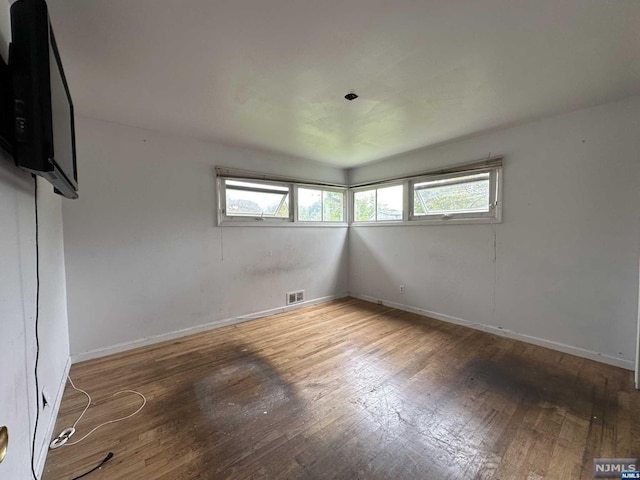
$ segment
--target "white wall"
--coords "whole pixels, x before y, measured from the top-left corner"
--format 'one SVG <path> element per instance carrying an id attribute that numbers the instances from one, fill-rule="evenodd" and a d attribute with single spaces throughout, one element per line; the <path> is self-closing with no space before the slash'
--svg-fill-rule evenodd
<path id="1" fill-rule="evenodd" d="M 139 340 L 284 306 L 286 291 L 305 289 L 307 300 L 347 293 L 347 228 L 216 227 L 215 178 L 213 165 L 227 166 L 283 175 L 345 183 L 345 171 L 302 160 L 217 145 L 84 118 L 77 118 L 80 199 L 64 204 L 65 250 L 67 270 L 71 349 L 73 355 L 88 358 L 85 353 L 107 348 L 102 354 L 119 350 L 118 344 L 139 345 Z"/>
<path id="2" fill-rule="evenodd" d="M 36 408 L 36 396 L 34 383 L 36 287 L 34 181 L 30 175 L 16 168 L 11 158 L 0 153 L 0 367 L 0 426 L 5 425 L 9 428 L 10 442 L 6 458 L 0 465 L 0 479 L 31 479 L 30 455 Z M 40 356 L 38 374 L 40 385 L 48 390 L 52 405 L 41 412 L 36 443 L 36 454 L 40 470 L 43 466 L 50 434 L 54 422 L 68 366 L 69 355 L 61 208 L 61 199 L 53 194 L 51 186 L 45 181 L 39 180 L 38 204 L 39 214 L 40 276 Z M 5 2 L 0 8 L 0 48 L 3 58 L 7 60 L 7 46 L 10 36 L 8 6 Z"/>
<path id="3" fill-rule="evenodd" d="M 419 309 L 448 320 L 485 324 L 531 337 L 526 339 L 630 368 L 634 368 L 638 297 L 638 255 L 640 227 L 640 96 L 625 101 L 617 102 L 407 154 L 352 170 L 349 179 L 353 183 L 375 180 L 483 158 L 490 153 L 505 155 L 503 223 L 495 226 L 496 260 L 494 265 L 494 233 L 491 225 L 463 225 L 388 227 L 356 227 L 350 229 L 350 292 Z M 399 294 L 399 284 L 406 285 L 406 295 Z"/>
<path id="4" fill-rule="evenodd" d="M 346 293 L 394 302 L 447 320 L 487 325 L 492 330 L 622 366 L 633 368 L 638 311 L 638 253 L 640 188 L 640 98 L 634 98 L 399 156 L 350 171 L 350 182 L 357 183 L 469 161 L 492 154 L 504 154 L 504 223 L 496 225 L 373 227 L 337 228 L 215 227 L 214 164 L 336 182 L 344 182 L 344 172 L 310 162 L 196 141 L 83 118 L 78 119 L 81 200 L 64 204 L 67 268 L 72 352 L 80 358 L 117 351 L 153 337 L 283 306 L 285 291 L 304 287 L 310 299 Z M 400 295 L 398 285 L 406 284 L 406 294 Z"/>

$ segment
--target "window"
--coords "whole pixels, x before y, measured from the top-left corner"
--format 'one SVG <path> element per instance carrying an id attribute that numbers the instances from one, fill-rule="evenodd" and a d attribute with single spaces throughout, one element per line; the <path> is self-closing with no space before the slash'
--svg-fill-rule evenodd
<path id="1" fill-rule="evenodd" d="M 385 186 L 354 191 L 353 197 L 354 211 L 353 218 L 355 222 L 370 222 L 399 221 L 403 221 L 403 207 L 404 187 L 402 183 L 397 185 Z"/>
<path id="2" fill-rule="evenodd" d="M 500 223 L 502 206 L 502 157 L 498 156 L 419 175 L 410 176 L 348 188 L 342 185 L 319 184 L 281 177 L 268 177 L 259 173 L 216 166 L 218 181 L 218 224 L 253 225 L 275 224 L 294 226 L 347 226 L 347 216 L 353 225 L 417 225 L 455 223 Z"/>
<path id="3" fill-rule="evenodd" d="M 484 170 L 486 171 L 459 173 L 414 179 L 409 182 L 412 200 L 411 207 L 410 220 L 423 220 L 434 219 L 445 220 L 457 218 L 476 218 L 493 217 L 496 203 L 496 183 L 497 169 Z"/>
<path id="4" fill-rule="evenodd" d="M 297 187 L 297 207 L 298 211 L 297 220 L 303 222 L 344 222 L 344 190 L 322 189 L 307 187 Z"/>
<path id="5" fill-rule="evenodd" d="M 375 224 L 395 224 L 412 225 L 458 223 L 501 223 L 501 194 L 500 189 L 502 170 L 502 157 L 496 157 L 481 162 L 441 171 L 433 174 L 409 177 L 388 182 L 353 188 L 353 201 L 352 220 L 355 225 L 364 223 Z"/>
<path id="6" fill-rule="evenodd" d="M 217 171 L 218 177 L 218 224 L 253 225 L 289 225 L 314 224 L 326 226 L 346 226 L 346 201 L 345 197 L 346 187 L 296 183 L 295 181 L 257 178 L 253 176 L 243 177 L 232 175 L 230 169 L 219 167 Z"/>
<path id="7" fill-rule="evenodd" d="M 289 200 L 291 187 L 285 184 L 252 180 L 230 179 L 223 179 L 221 183 L 221 197 L 224 201 L 221 210 L 225 218 L 238 217 L 242 219 L 261 219 L 290 220 Z"/>

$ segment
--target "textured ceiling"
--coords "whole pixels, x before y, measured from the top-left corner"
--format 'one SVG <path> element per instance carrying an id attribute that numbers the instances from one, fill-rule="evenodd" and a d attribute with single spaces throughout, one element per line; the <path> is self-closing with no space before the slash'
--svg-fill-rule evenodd
<path id="1" fill-rule="evenodd" d="M 393 0 L 48 0 L 51 15 L 77 111 L 81 115 L 166 132 L 293 155 L 348 167 L 475 133 L 625 97 L 640 93 L 640 1 L 636 0 Z M 353 90 L 361 97 L 349 103 L 343 96 Z"/>

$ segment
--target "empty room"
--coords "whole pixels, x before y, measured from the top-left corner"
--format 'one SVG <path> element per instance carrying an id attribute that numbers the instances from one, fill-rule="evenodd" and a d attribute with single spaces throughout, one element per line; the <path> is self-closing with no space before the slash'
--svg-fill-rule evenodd
<path id="1" fill-rule="evenodd" d="M 0 5 L 0 480 L 381 479 L 553 479 L 640 478 L 639 278 L 640 274 L 640 3 L 636 0 L 326 0 L 16 0 Z"/>

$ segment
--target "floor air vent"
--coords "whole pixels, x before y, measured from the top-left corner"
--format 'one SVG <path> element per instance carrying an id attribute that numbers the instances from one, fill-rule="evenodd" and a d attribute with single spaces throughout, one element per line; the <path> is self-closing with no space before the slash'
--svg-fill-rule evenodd
<path id="1" fill-rule="evenodd" d="M 287 305 L 289 305 L 304 302 L 304 290 L 299 290 L 301 291 L 289 292 L 287 294 Z"/>

